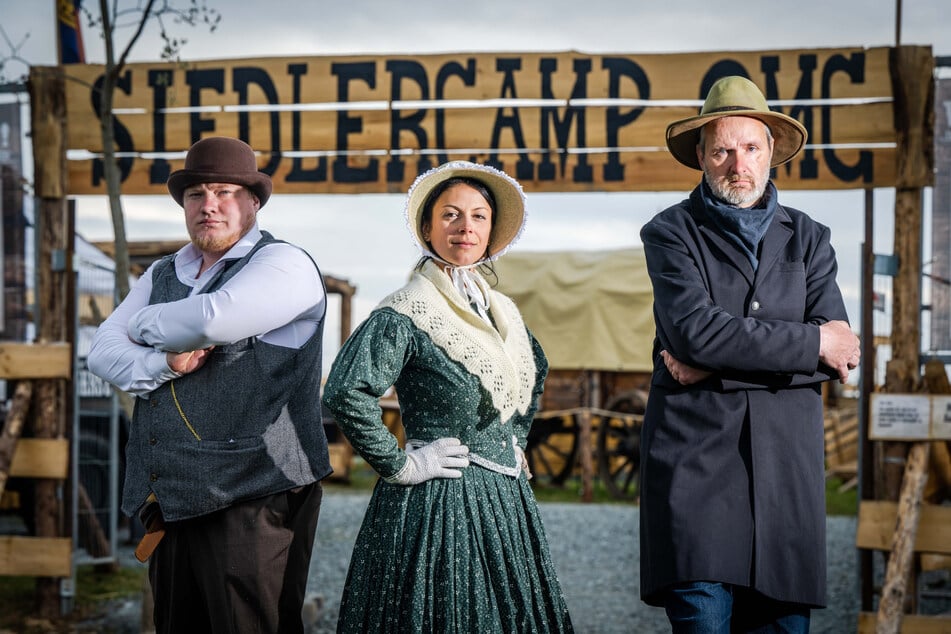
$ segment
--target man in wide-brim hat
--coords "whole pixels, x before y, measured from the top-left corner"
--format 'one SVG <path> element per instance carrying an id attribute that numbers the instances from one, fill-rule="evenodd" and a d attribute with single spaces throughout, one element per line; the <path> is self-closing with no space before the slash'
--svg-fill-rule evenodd
<path id="1" fill-rule="evenodd" d="M 149 564 L 156 633 L 211 631 L 303 632 L 301 614 L 321 497 L 320 480 L 331 472 L 319 401 L 321 377 L 321 341 L 326 301 L 321 274 L 308 253 L 259 229 L 256 215 L 272 194 L 271 178 L 257 169 L 255 152 L 243 140 L 214 136 L 194 143 L 186 154 L 183 168 L 170 174 L 167 191 L 182 208 L 191 243 L 153 263 L 97 332 L 88 359 L 89 370 L 137 397 L 130 434 L 122 508 L 127 515 L 139 514 L 147 531 L 135 555 Z"/>
<path id="2" fill-rule="evenodd" d="M 859 343 L 850 328 L 836 277 L 837 267 L 827 228 L 800 211 L 780 205 L 770 169 L 795 158 L 805 143 L 806 131 L 797 120 L 770 110 L 759 88 L 747 78 L 722 77 L 711 87 L 700 114 L 669 124 L 666 145 L 677 161 L 704 174 L 689 198 L 656 215 L 641 231 L 654 297 L 655 333 L 652 383 L 641 436 L 641 596 L 648 603 L 665 607 L 674 632 L 808 631 L 810 609 L 825 605 L 825 527 L 822 381 L 844 380 L 859 361 Z"/>
<path id="3" fill-rule="evenodd" d="M 757 119 L 767 126 L 767 132 L 773 143 L 770 167 L 776 167 L 791 160 L 803 149 L 807 136 L 806 129 L 799 121 L 784 114 L 770 110 L 763 95 L 755 84 L 743 77 L 729 77 L 714 83 L 710 90 L 699 115 L 671 123 L 666 132 L 667 145 L 671 153 L 679 162 L 694 169 L 701 169 L 699 147 L 701 131 L 705 125 L 723 117 L 738 116 Z"/>

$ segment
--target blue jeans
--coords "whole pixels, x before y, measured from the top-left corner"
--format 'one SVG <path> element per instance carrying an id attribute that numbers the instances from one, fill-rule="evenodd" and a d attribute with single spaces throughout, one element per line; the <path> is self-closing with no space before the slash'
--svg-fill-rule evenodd
<path id="1" fill-rule="evenodd" d="M 810 619 L 809 608 L 803 605 L 773 600 L 747 588 L 721 583 L 703 581 L 678 584 L 667 591 L 664 598 L 666 612 L 674 634 L 808 634 Z"/>

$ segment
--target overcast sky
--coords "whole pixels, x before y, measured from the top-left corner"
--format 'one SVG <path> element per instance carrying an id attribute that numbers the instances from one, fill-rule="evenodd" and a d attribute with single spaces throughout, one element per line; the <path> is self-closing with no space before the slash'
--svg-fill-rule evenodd
<path id="1" fill-rule="evenodd" d="M 170 27 L 188 41 L 182 52 L 183 60 L 298 55 L 505 51 L 512 52 L 579 50 L 583 52 L 658 53 L 896 45 L 896 3 L 885 0 L 802 0 L 792 3 L 769 0 L 743 5 L 683 0 L 648 1 L 483 0 L 479 2 L 364 0 L 283 0 L 273 3 L 207 0 L 221 9 L 223 18 L 215 34 L 203 28 Z M 358 287 L 354 317 L 361 320 L 384 294 L 400 285 L 418 256 L 403 223 L 401 195 L 281 195 L 278 190 L 260 215 L 261 226 L 304 247 L 313 255 L 325 273 L 349 280 Z M 518 250 L 598 249 L 636 246 L 640 226 L 658 211 L 682 199 L 686 191 L 649 194 L 529 194 L 529 223 Z M 829 192 L 781 192 L 781 203 L 805 210 L 831 228 L 840 263 L 840 280 L 853 324 L 859 326 L 859 245 L 862 239 L 864 195 L 860 190 Z M 56 63 L 54 0 L 0 0 L 0 25 L 7 39 L 0 44 L 5 53 L 13 46 L 20 57 L 35 65 Z M 936 56 L 951 56 L 951 21 L 947 0 L 904 0 L 900 44 L 931 45 Z M 128 239 L 186 239 L 181 213 L 169 197 L 125 197 Z M 80 197 L 77 221 L 79 232 L 89 240 L 112 240 L 107 206 L 103 197 Z M 875 252 L 892 252 L 893 190 L 875 191 Z M 161 48 L 154 25 L 137 46 L 130 61 L 156 61 Z M 87 62 L 101 62 L 104 56 L 97 32 L 84 31 Z M 3 69 L 7 80 L 28 70 L 12 61 Z M 328 321 L 328 349 L 333 353 L 336 319 Z"/>

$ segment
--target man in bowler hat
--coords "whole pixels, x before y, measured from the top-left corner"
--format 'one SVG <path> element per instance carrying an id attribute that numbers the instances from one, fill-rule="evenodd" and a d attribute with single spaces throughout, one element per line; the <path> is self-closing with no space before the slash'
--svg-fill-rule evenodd
<path id="1" fill-rule="evenodd" d="M 674 633 L 808 632 L 810 610 L 826 602 L 823 411 L 822 382 L 845 379 L 859 361 L 859 341 L 850 328 L 836 277 L 837 265 L 828 229 L 800 211 L 780 204 L 778 191 L 770 179 L 771 169 L 793 159 L 805 144 L 806 130 L 797 120 L 770 110 L 759 88 L 745 77 L 724 77 L 712 85 L 699 115 L 669 124 L 667 146 L 676 160 L 703 174 L 689 198 L 655 216 L 640 231 L 655 296 L 654 369 L 642 434 L 641 457 L 641 596 L 647 603 L 665 607 Z"/>
<path id="2" fill-rule="evenodd" d="M 186 155 L 184 169 L 173 172 L 167 182 L 168 192 L 183 209 L 190 243 L 153 263 L 96 333 L 88 359 L 89 370 L 136 397 L 121 509 L 129 515 L 138 513 L 148 530 L 135 554 L 148 563 L 157 633 L 213 632 L 302 633 L 301 613 L 322 493 L 320 481 L 331 472 L 319 401 L 321 374 L 321 341 L 326 305 L 325 289 L 318 267 L 306 252 L 259 229 L 256 216 L 271 196 L 271 178 L 257 169 L 255 153 L 246 143 L 230 137 L 209 137 L 194 143 Z"/>

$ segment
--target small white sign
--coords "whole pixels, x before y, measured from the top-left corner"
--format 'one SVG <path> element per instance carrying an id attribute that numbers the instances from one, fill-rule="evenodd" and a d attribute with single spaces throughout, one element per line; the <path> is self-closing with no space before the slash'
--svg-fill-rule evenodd
<path id="1" fill-rule="evenodd" d="M 951 396 L 932 396 L 931 439 L 946 439 L 951 440 Z"/>
<path id="2" fill-rule="evenodd" d="M 871 421 L 869 435 L 872 439 L 920 440 L 926 440 L 930 437 L 931 417 L 931 399 L 930 395 L 874 393 L 871 396 Z"/>

